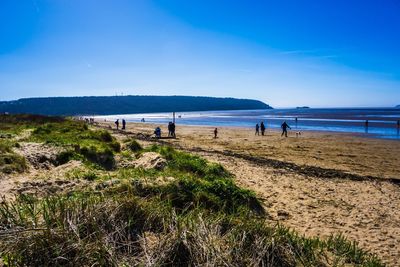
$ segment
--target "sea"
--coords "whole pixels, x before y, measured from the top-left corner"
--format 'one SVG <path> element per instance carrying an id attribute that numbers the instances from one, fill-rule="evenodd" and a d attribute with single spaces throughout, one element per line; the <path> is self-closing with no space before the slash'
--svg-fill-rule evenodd
<path id="1" fill-rule="evenodd" d="M 326 108 L 322 109 L 310 108 L 297 108 L 293 109 L 242 110 L 226 111 L 211 111 L 175 112 L 175 121 L 177 126 L 182 125 L 213 126 L 217 127 L 221 126 L 225 126 L 249 128 L 255 128 L 256 123 L 263 121 L 267 128 L 279 129 L 281 124 L 285 121 L 290 125 L 293 131 L 326 131 L 331 132 L 354 133 L 363 136 L 377 138 L 400 140 L 400 129 L 397 124 L 400 119 L 400 109 L 380 108 Z M 167 113 L 122 114 L 120 115 L 96 116 L 97 119 L 110 121 L 118 119 L 124 119 L 128 122 L 142 122 L 143 118 L 145 123 L 166 124 L 173 120 L 173 112 Z"/>

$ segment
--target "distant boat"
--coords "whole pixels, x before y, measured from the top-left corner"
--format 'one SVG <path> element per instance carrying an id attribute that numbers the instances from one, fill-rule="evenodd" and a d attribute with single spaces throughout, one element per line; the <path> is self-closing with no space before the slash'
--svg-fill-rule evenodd
<path id="1" fill-rule="evenodd" d="M 304 106 L 300 107 L 296 107 L 296 109 L 307 109 L 311 108 L 307 106 Z"/>

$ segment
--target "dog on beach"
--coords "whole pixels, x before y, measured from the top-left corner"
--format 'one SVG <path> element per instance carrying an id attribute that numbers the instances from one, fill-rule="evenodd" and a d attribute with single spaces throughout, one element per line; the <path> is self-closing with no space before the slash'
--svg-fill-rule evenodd
<path id="1" fill-rule="evenodd" d="M 296 135 L 296 137 L 300 137 L 301 136 L 301 132 L 299 131 L 295 133 Z"/>

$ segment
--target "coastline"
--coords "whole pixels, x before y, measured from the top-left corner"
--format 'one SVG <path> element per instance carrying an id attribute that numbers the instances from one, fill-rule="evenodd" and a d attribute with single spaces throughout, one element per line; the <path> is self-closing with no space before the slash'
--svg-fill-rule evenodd
<path id="1" fill-rule="evenodd" d="M 302 111 L 291 109 L 275 109 L 271 110 L 258 110 L 216 111 L 192 112 L 176 112 L 176 123 L 180 125 L 195 126 L 231 127 L 252 128 L 262 120 L 268 128 L 280 130 L 280 126 L 284 120 L 297 131 L 313 131 L 355 133 L 375 138 L 400 140 L 400 129 L 396 122 L 400 120 L 400 113 L 390 109 L 365 109 L 360 111 L 359 109 L 314 109 Z M 94 116 L 99 120 L 108 120 L 112 121 L 125 119 L 127 122 L 138 123 L 144 118 L 148 123 L 167 123 L 173 120 L 172 113 L 150 113 L 148 114 L 124 114 L 104 116 Z"/>
<path id="2" fill-rule="evenodd" d="M 127 123 L 127 129 L 123 131 L 112 130 L 122 140 L 128 136 L 148 136 L 140 141 L 145 145 L 161 142 L 198 155 L 221 164 L 235 175 L 235 182 L 245 188 L 255 191 L 270 216 L 269 223 L 279 223 L 292 228 L 306 236 L 328 238 L 332 235 L 340 233 L 365 249 L 376 253 L 390 266 L 397 266 L 400 262 L 400 250 L 397 245 L 400 241 L 400 185 L 400 160 L 397 155 L 400 150 L 400 141 L 360 137 L 355 134 L 307 131 L 297 138 L 291 130 L 288 138 L 280 137 L 280 132 L 276 130 L 268 130 L 266 136 L 254 136 L 254 130 L 237 127 L 219 127 L 219 138 L 213 139 L 213 126 L 187 126 L 177 125 L 177 139 L 148 139 L 156 126 L 161 126 L 165 137 L 167 125 L 144 123 Z M 100 126 L 107 128 L 112 124 L 101 122 Z"/>
<path id="3" fill-rule="evenodd" d="M 301 136 L 296 137 L 295 130 L 289 131 L 289 138 L 281 137 L 281 132 L 276 129 L 267 129 L 265 136 L 254 136 L 254 130 L 250 128 L 225 126 L 217 127 L 219 131 L 219 139 L 213 139 L 214 126 L 191 126 L 178 124 L 176 129 L 177 139 L 170 139 L 165 141 L 185 147 L 202 147 L 218 151 L 228 150 L 241 153 L 250 154 L 256 157 L 269 158 L 286 162 L 291 162 L 301 166 L 306 165 L 339 170 L 365 176 L 373 176 L 400 180 L 400 160 L 398 156 L 400 149 L 400 143 L 396 140 L 375 138 L 356 133 L 347 133 L 326 131 L 301 131 Z M 136 123 L 128 122 L 126 132 L 141 133 L 152 136 L 155 127 L 160 126 L 164 137 L 168 134 L 167 125 L 156 123 Z M 99 121 L 101 126 L 114 129 L 114 123 Z"/>

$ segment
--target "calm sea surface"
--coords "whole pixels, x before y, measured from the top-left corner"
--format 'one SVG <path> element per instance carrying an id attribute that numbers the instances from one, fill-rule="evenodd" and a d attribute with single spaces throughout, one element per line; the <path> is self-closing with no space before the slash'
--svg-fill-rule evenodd
<path id="1" fill-rule="evenodd" d="M 232 126 L 239 127 L 254 128 L 256 123 L 264 122 L 268 128 L 280 128 L 281 123 L 285 121 L 295 130 L 299 131 L 304 130 L 329 131 L 355 133 L 376 138 L 393 139 L 400 140 L 400 130 L 397 126 L 397 121 L 400 120 L 400 109 L 349 109 L 283 109 L 261 110 L 221 111 L 187 112 L 176 112 L 176 124 L 187 125 L 216 126 Z M 114 120 L 123 118 L 129 122 L 140 122 L 143 117 L 146 123 L 155 123 L 166 124 L 172 120 L 172 113 L 149 113 L 147 114 L 132 114 L 101 116 L 97 116 L 98 119 Z M 366 127 L 365 121 L 368 120 L 368 127 Z M 297 124 L 295 119 L 297 117 Z"/>

